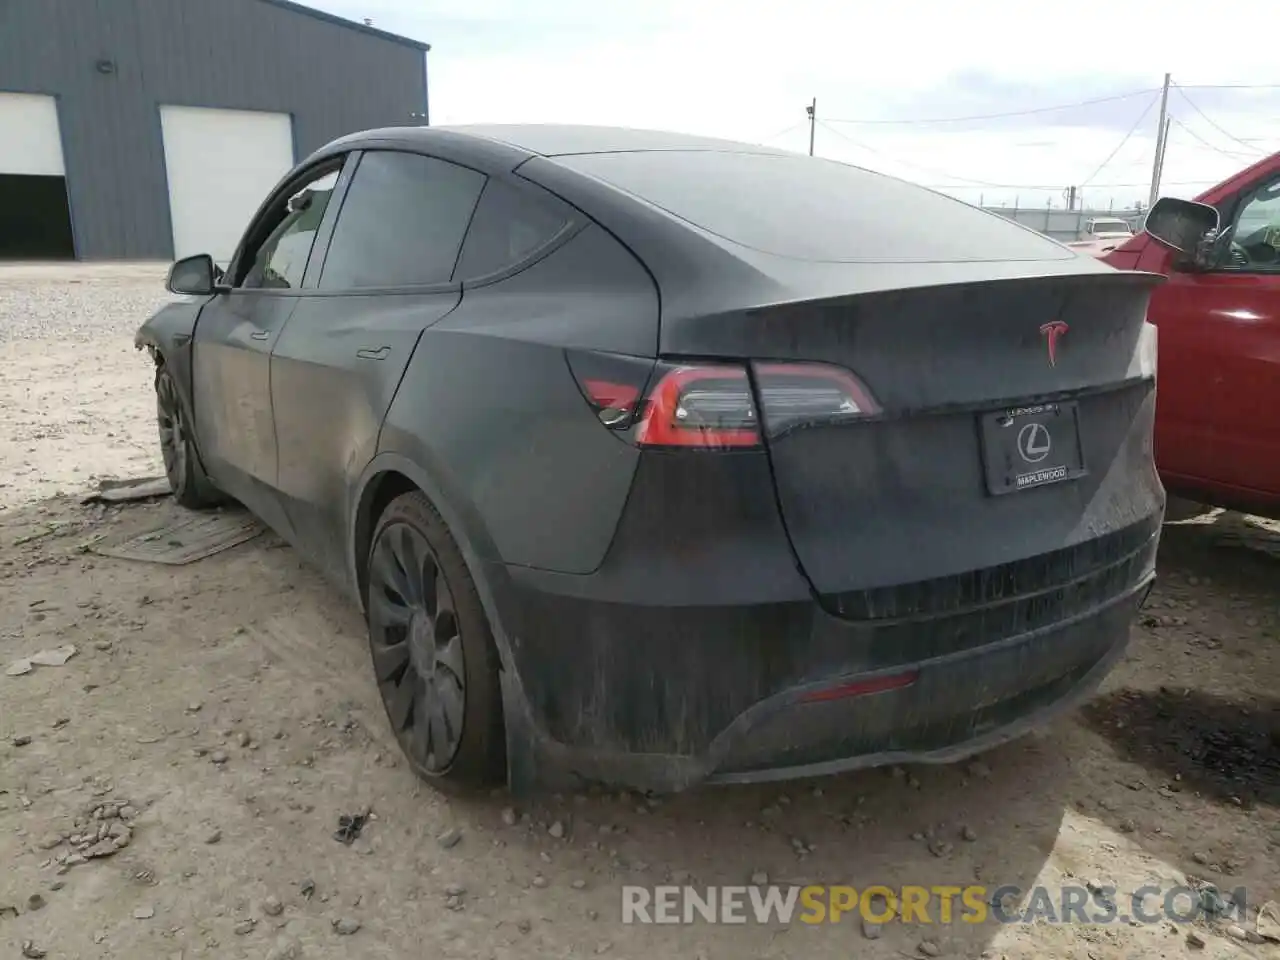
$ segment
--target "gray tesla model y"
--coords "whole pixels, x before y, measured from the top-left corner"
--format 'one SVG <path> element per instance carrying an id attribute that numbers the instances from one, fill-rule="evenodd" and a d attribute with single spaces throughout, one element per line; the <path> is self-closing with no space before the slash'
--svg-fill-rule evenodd
<path id="1" fill-rule="evenodd" d="M 398 742 L 420 775 L 445 785 L 599 781 L 657 790 L 833 772 L 877 763 L 952 760 L 1011 738 L 1085 697 L 1124 650 L 1131 620 L 1151 584 L 1165 497 L 1152 460 L 1156 338 L 1144 314 L 1156 276 L 1117 271 L 1021 227 L 920 187 L 854 167 L 752 145 L 625 129 L 526 126 L 380 129 L 335 141 L 299 164 L 262 204 L 224 270 L 205 255 L 174 264 L 168 288 L 186 296 L 149 319 L 137 339 L 153 353 L 162 451 L 178 503 L 197 508 L 230 497 L 257 514 L 359 602 L 367 618 L 373 672 Z"/>

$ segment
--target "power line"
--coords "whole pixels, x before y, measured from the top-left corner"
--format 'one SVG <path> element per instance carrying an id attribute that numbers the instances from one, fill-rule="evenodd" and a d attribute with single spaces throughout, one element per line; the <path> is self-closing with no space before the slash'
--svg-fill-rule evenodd
<path id="1" fill-rule="evenodd" d="M 759 138 L 754 142 L 765 144 L 778 139 L 806 125 L 806 122 L 801 121 L 793 124 L 767 137 Z"/>
<path id="2" fill-rule="evenodd" d="M 958 123 L 1034 115 L 1129 99 L 1151 93 L 1158 92 L 1159 88 L 1148 88 L 1126 93 L 1078 101 L 1071 103 L 995 113 L 939 118 L 905 119 L 845 119 L 823 118 L 827 122 L 867 125 L 916 125 Z"/>
<path id="3" fill-rule="evenodd" d="M 910 167 L 948 179 L 948 183 L 920 184 L 930 189 L 964 189 L 983 188 L 1061 191 L 1062 184 L 1000 183 L 957 176 L 941 170 L 891 156 L 862 142 L 847 136 L 841 131 L 829 127 L 820 119 L 818 125 L 853 145 L 889 161 Z M 1148 187 L 1148 183 L 1104 183 L 1100 184 L 1089 184 L 1095 189 Z M 1214 180 L 1170 182 L 1168 186 L 1209 186 L 1219 181 Z"/>
<path id="4" fill-rule="evenodd" d="M 1115 147 L 1092 173 L 1078 185 L 1082 187 L 1088 185 L 1114 158 L 1133 136 L 1156 102 L 1156 98 L 1152 98 L 1132 126 Z"/>
<path id="5" fill-rule="evenodd" d="M 1200 90 L 1221 89 L 1264 90 L 1271 90 L 1280 89 L 1280 84 L 1239 84 L 1232 83 L 1228 84 L 1174 84 L 1184 89 Z"/>
<path id="6" fill-rule="evenodd" d="M 1058 189 L 1058 186 L 1040 185 L 1012 185 L 959 176 L 934 168 L 922 165 L 889 155 L 867 144 L 852 138 L 832 127 L 824 120 L 819 120 L 818 125 L 853 145 L 886 160 L 967 185 L 1000 188 L 1021 187 L 1025 189 Z M 1157 101 L 1153 97 L 1137 120 L 1121 140 L 1089 177 L 1080 183 L 1081 187 L 1088 185 L 1111 161 L 1132 137 Z"/>
<path id="7" fill-rule="evenodd" d="M 1227 157 L 1234 159 L 1256 159 L 1257 154 L 1246 154 L 1239 152 L 1226 150 L 1211 143 L 1203 138 L 1195 131 L 1174 116 L 1172 120 L 1175 125 L 1193 138 L 1200 144 L 1208 149 Z"/>
<path id="8" fill-rule="evenodd" d="M 857 147 L 891 162 L 910 167 L 935 176 L 965 182 L 972 185 L 997 187 L 1000 185 L 981 180 L 957 176 L 941 170 L 919 164 L 889 155 L 869 145 L 853 139 L 842 132 L 830 126 L 823 120 L 818 120 L 817 124 L 829 132 Z"/>
<path id="9" fill-rule="evenodd" d="M 968 122 L 1029 116 L 1130 99 L 1147 94 L 1159 92 L 1159 86 L 1113 95 L 1054 105 L 1019 110 L 951 117 L 906 119 L 860 118 L 856 119 L 824 118 L 827 122 L 862 125 L 926 125 Z M 1247 84 L 1229 83 L 1225 84 L 1175 84 L 1181 91 L 1190 90 L 1280 90 L 1280 84 Z"/>
<path id="10" fill-rule="evenodd" d="M 1036 191 L 1058 191 L 1062 189 L 1061 184 L 984 184 L 980 185 L 990 188 L 1031 190 Z M 1108 189 L 1147 188 L 1150 183 L 1097 183 L 1089 185 L 1095 190 Z M 1162 184 L 1168 186 L 1212 186 L 1220 181 L 1214 180 L 1200 180 L 1198 181 L 1167 181 Z M 979 185 L 955 184 L 918 184 L 931 189 L 976 189 Z"/>
<path id="11" fill-rule="evenodd" d="M 894 163 L 947 179 L 946 183 L 923 185 L 933 189 L 963 189 L 986 188 L 1042 191 L 1059 189 L 1061 184 L 1008 184 L 961 176 L 894 156 L 850 136 L 830 125 L 835 123 L 903 126 L 968 122 L 1034 115 L 1098 104 L 1125 100 L 1151 93 L 1166 95 L 1167 88 L 1149 88 L 1126 93 L 1031 109 L 955 117 L 912 119 L 867 119 L 811 118 L 811 127 L 818 126 L 860 149 Z M 1188 89 L 1227 89 L 1280 90 L 1280 84 L 1171 84 L 1197 113 L 1218 132 L 1253 152 L 1250 156 L 1223 149 L 1209 142 L 1177 118 L 1168 118 L 1206 148 L 1232 158 L 1249 157 L 1265 152 L 1229 133 L 1211 119 L 1184 92 Z M 1159 97 L 1153 97 L 1131 127 L 1095 170 L 1078 185 L 1099 189 L 1135 189 L 1148 185 L 1140 183 L 1093 183 L 1094 179 L 1109 166 L 1118 154 L 1137 132 Z M 1207 186 L 1217 181 L 1174 181 L 1168 186 Z M 797 128 L 798 124 L 783 132 Z"/>
<path id="12" fill-rule="evenodd" d="M 1236 142 L 1250 150 L 1256 155 L 1262 153 L 1257 148 L 1252 146 L 1225 130 L 1204 113 L 1198 105 L 1189 97 L 1181 86 L 1174 84 L 1183 100 L 1190 106 L 1212 127 L 1227 138 Z"/>

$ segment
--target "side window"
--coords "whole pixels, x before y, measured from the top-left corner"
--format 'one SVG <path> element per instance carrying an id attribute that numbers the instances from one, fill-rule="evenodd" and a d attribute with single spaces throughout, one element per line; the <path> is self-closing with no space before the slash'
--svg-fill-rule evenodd
<path id="1" fill-rule="evenodd" d="M 316 233 L 327 207 L 339 174 L 339 170 L 332 170 L 310 182 L 289 196 L 285 205 L 273 214 L 276 222 L 250 259 L 240 286 L 247 288 L 272 289 L 295 289 L 300 287 Z"/>
<path id="2" fill-rule="evenodd" d="M 521 260 L 555 237 L 571 220 L 570 211 L 552 198 L 535 197 L 517 187 L 491 178 L 485 186 L 465 241 L 455 276 L 462 279 L 480 277 L 500 270 Z"/>
<path id="3" fill-rule="evenodd" d="M 1224 237 L 1226 244 L 1218 252 L 1218 269 L 1231 272 L 1262 273 L 1280 273 L 1280 177 L 1259 187 L 1241 201 L 1235 220 Z"/>
<path id="4" fill-rule="evenodd" d="M 320 277 L 319 288 L 333 290 L 439 283 L 450 281 L 461 245 L 486 178 L 483 174 L 438 159 L 405 153 L 379 151 L 363 154 L 341 207 Z"/>

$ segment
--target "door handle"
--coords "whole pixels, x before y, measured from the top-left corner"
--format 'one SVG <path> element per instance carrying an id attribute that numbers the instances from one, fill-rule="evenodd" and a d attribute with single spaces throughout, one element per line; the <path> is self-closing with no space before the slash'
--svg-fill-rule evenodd
<path id="1" fill-rule="evenodd" d="M 255 330 L 250 333 L 251 340 L 264 341 L 269 338 L 269 332 L 264 330 Z"/>
<path id="2" fill-rule="evenodd" d="M 376 349 L 366 348 L 358 349 L 356 354 L 359 359 L 381 360 L 386 358 L 390 352 L 390 346 L 383 346 Z"/>

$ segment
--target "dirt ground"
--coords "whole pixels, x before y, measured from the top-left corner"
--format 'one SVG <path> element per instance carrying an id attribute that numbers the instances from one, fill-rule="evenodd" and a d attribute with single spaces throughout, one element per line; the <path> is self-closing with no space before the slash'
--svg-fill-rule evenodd
<path id="1" fill-rule="evenodd" d="M 148 361 L 131 349 L 132 330 L 164 297 L 156 266 L 0 269 L 0 958 L 257 958 L 420 957 L 815 958 L 943 956 L 977 958 L 1280 957 L 1280 947 L 1223 924 L 891 924 L 869 929 L 852 916 L 835 925 L 622 925 L 623 884 L 744 884 L 761 871 L 777 883 L 887 884 L 1114 885 L 1120 902 L 1139 886 L 1213 882 L 1224 892 L 1246 887 L 1251 911 L 1280 893 L 1280 534 L 1233 514 L 1166 526 L 1158 583 L 1126 658 L 1090 705 L 1041 732 L 962 766 L 879 771 L 782 786 L 706 789 L 664 800 L 601 794 L 548 798 L 513 812 L 508 796 L 448 800 L 418 782 L 398 759 L 370 677 L 361 618 L 271 534 L 184 567 L 99 557 L 90 549 L 178 516 L 168 500 L 108 507 L 79 502 L 98 478 L 159 474 Z M 67 663 L 4 676 L 12 661 L 70 643 L 78 651 Z M 370 809 L 374 815 L 354 844 L 335 841 L 338 817 Z M 91 843 L 87 863 L 71 836 Z"/>

